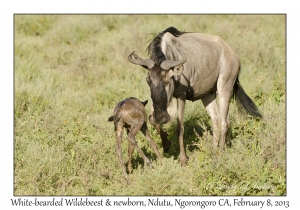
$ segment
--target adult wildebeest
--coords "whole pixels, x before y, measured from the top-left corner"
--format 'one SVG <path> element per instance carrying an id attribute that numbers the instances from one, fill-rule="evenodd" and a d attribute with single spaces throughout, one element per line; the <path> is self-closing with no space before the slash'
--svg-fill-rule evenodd
<path id="1" fill-rule="evenodd" d="M 213 133 L 213 143 L 217 148 L 220 138 L 220 147 L 224 148 L 227 131 L 230 125 L 228 112 L 230 101 L 233 94 L 238 99 L 246 110 L 253 116 L 262 117 L 254 103 L 246 94 L 239 83 L 238 76 L 240 68 L 240 61 L 238 57 L 228 45 L 219 36 L 212 36 L 200 33 L 186 32 L 182 32 L 173 27 L 169 27 L 154 38 L 147 48 L 150 55 L 150 59 L 142 59 L 133 52 L 128 57 L 129 61 L 134 64 L 140 65 L 148 70 L 147 81 L 150 88 L 154 111 L 149 119 L 151 124 L 155 126 L 161 137 L 164 151 L 167 151 L 171 143 L 167 138 L 167 134 L 161 129 L 160 125 L 170 121 L 170 116 L 167 110 L 171 104 L 173 98 L 177 98 L 177 113 L 178 125 L 177 130 L 179 135 L 180 155 L 180 162 L 182 166 L 186 164 L 186 158 L 183 141 L 184 127 L 183 123 L 184 115 L 185 101 L 189 100 L 193 101 L 201 99 L 212 121 Z M 217 94 L 219 97 L 219 106 L 216 99 Z"/>
<path id="2" fill-rule="evenodd" d="M 126 172 L 125 167 L 122 160 L 122 147 L 121 149 L 123 127 L 125 127 L 127 131 L 128 139 L 128 154 L 129 158 L 128 165 L 128 171 L 131 172 L 132 170 L 132 154 L 135 148 L 140 154 L 144 160 L 147 165 L 152 167 L 149 159 L 145 155 L 140 148 L 139 148 L 135 139 L 136 134 L 141 130 L 144 135 L 149 142 L 151 147 L 159 158 L 161 159 L 161 156 L 158 150 L 156 145 L 153 141 L 147 128 L 147 117 L 146 112 L 144 106 L 147 104 L 148 100 L 143 102 L 133 97 L 124 100 L 118 103 L 115 108 L 112 116 L 108 120 L 109 122 L 113 120 L 115 128 L 117 142 L 116 146 L 116 150 L 123 173 L 128 183 L 130 182 L 128 175 Z"/>

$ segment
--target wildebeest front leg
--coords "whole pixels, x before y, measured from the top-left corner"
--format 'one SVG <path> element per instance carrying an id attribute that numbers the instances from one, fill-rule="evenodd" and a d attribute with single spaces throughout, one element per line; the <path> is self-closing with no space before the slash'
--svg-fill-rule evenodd
<path id="1" fill-rule="evenodd" d="M 129 177 L 127 173 L 126 172 L 125 166 L 122 159 L 122 148 L 121 146 L 122 142 L 122 138 L 123 124 L 119 122 L 119 123 L 116 124 L 116 151 L 119 161 L 121 167 L 125 178 L 128 184 L 130 183 Z"/>
<path id="2" fill-rule="evenodd" d="M 148 129 L 147 126 L 146 122 L 145 122 L 142 127 L 141 130 L 144 135 L 149 142 L 150 145 L 153 150 L 156 154 L 157 156 L 160 160 L 162 159 L 161 154 L 160 154 L 158 149 L 156 145 L 151 137 Z"/>
<path id="3" fill-rule="evenodd" d="M 157 131 L 158 134 L 160 135 L 162 142 L 163 149 L 166 154 L 169 150 L 171 143 L 171 142 L 167 137 L 168 135 L 167 134 L 160 125 L 156 123 L 153 117 L 153 115 L 150 115 L 149 117 L 149 121 L 152 126 L 154 126 Z"/>
<path id="4" fill-rule="evenodd" d="M 187 161 L 186 155 L 185 152 L 183 136 L 184 134 L 184 117 L 185 101 L 186 97 L 185 94 L 182 94 L 178 99 L 178 118 L 179 136 L 180 154 L 180 162 L 182 166 L 185 166 Z"/>

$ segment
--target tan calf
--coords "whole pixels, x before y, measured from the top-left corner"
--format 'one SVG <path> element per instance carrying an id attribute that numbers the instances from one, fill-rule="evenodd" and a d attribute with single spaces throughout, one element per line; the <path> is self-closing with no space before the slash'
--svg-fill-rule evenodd
<path id="1" fill-rule="evenodd" d="M 123 173 L 128 183 L 130 183 L 129 177 L 126 171 L 122 158 L 122 148 L 121 148 L 123 128 L 125 127 L 127 131 L 127 137 L 129 142 L 128 145 L 128 154 L 129 158 L 128 165 L 128 171 L 131 172 L 132 170 L 132 154 L 135 148 L 137 150 L 144 160 L 145 163 L 150 167 L 152 167 L 150 160 L 146 157 L 142 150 L 138 146 L 135 137 L 137 133 L 141 130 L 144 135 L 149 142 L 151 147 L 159 158 L 161 160 L 161 155 L 158 150 L 156 145 L 152 139 L 150 135 L 149 131 L 147 127 L 147 117 L 146 112 L 144 107 L 148 101 L 142 102 L 135 98 L 131 97 L 120 102 L 116 105 L 113 115 L 107 121 L 114 121 L 116 136 L 116 142 L 117 140 L 116 148 L 117 156 L 118 156 Z"/>

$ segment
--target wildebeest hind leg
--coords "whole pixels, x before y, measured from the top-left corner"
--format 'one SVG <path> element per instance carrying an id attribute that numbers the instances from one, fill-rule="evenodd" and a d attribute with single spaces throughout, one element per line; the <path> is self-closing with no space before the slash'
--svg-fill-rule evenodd
<path id="1" fill-rule="evenodd" d="M 221 133 L 220 144 L 219 146 L 223 149 L 225 148 L 225 144 L 226 140 L 227 132 L 230 125 L 229 116 L 229 106 L 232 92 L 233 88 L 234 80 L 235 80 L 234 76 L 228 77 L 230 78 L 225 77 L 223 78 L 220 74 L 217 85 L 219 97 L 220 116 L 221 118 Z"/>
<path id="2" fill-rule="evenodd" d="M 185 152 L 183 136 L 184 134 L 184 118 L 185 100 L 185 94 L 182 94 L 178 99 L 178 119 L 179 133 L 179 137 L 180 155 L 180 162 L 182 166 L 185 166 L 187 161 L 187 158 Z"/>
<path id="3" fill-rule="evenodd" d="M 212 122 L 213 132 L 213 144 L 215 148 L 219 145 L 218 144 L 220 136 L 219 125 L 220 117 L 219 108 L 216 102 L 216 93 L 209 93 L 204 97 L 202 98 L 202 102 L 206 109 L 210 117 Z"/>
<path id="4" fill-rule="evenodd" d="M 229 112 L 229 107 L 230 99 L 228 99 L 228 96 L 224 96 L 226 97 L 220 97 L 219 102 L 220 100 L 220 106 L 221 124 L 221 131 L 220 146 L 223 150 L 225 147 L 227 132 L 230 125 L 229 116 L 228 110 Z M 230 95 L 230 93 L 223 93 L 226 95 Z"/>

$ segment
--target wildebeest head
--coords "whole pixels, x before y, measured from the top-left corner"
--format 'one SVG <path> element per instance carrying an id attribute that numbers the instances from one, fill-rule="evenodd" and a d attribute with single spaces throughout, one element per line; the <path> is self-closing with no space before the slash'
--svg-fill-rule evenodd
<path id="1" fill-rule="evenodd" d="M 147 77 L 147 82 L 150 87 L 152 102 L 153 100 L 153 106 L 154 110 L 153 114 L 155 122 L 159 124 L 164 124 L 170 121 L 170 117 L 167 111 L 167 108 L 172 98 L 173 92 L 172 88 L 170 88 L 170 79 L 172 76 L 181 74 L 184 68 L 179 68 L 185 63 L 187 59 L 184 53 L 178 49 L 180 53 L 182 58 L 176 61 L 170 60 L 163 60 L 160 64 L 156 64 L 153 60 L 149 59 L 142 59 L 137 55 L 133 51 L 128 57 L 128 59 L 131 63 L 139 65 L 149 70 Z"/>

